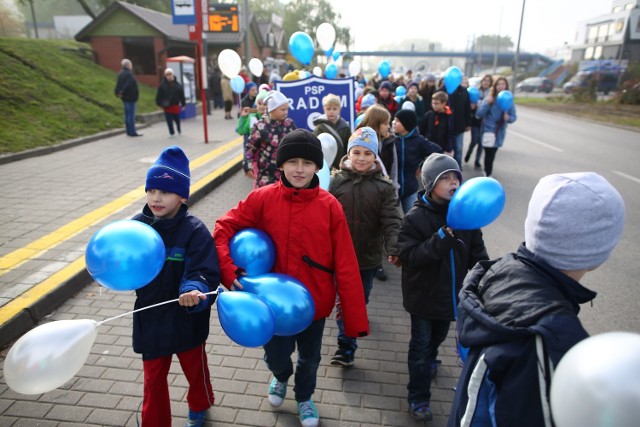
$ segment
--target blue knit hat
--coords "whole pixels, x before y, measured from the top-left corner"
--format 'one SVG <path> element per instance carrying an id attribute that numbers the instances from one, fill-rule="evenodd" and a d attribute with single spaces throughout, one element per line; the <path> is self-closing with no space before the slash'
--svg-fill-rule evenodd
<path id="1" fill-rule="evenodd" d="M 145 187 L 145 192 L 151 189 L 155 189 L 173 193 L 185 198 L 189 199 L 190 183 L 190 179 L 189 160 L 179 146 L 172 146 L 165 149 L 147 172 Z"/>
<path id="2" fill-rule="evenodd" d="M 377 103 L 376 97 L 373 94 L 369 93 L 365 95 L 364 95 L 361 101 L 361 108 L 367 108 Z"/>
<path id="3" fill-rule="evenodd" d="M 355 146 L 360 146 L 368 149 L 377 155 L 378 151 L 378 140 L 376 132 L 370 127 L 366 127 L 359 128 L 354 131 L 349 139 L 348 144 L 347 153 Z"/>
<path id="4" fill-rule="evenodd" d="M 257 84 L 254 82 L 248 82 L 245 87 L 245 91 L 248 93 L 251 88 L 256 87 L 257 89 Z"/>

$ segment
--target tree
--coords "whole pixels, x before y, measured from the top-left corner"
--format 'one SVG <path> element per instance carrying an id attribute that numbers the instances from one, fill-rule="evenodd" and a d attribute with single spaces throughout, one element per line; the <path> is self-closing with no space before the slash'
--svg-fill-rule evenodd
<path id="1" fill-rule="evenodd" d="M 0 36 L 7 37 L 16 37 L 25 35 L 24 26 L 24 16 L 18 9 L 14 1 L 12 0 L 0 0 Z"/>
<path id="2" fill-rule="evenodd" d="M 475 51 L 490 52 L 494 52 L 497 46 L 499 51 L 509 51 L 513 49 L 514 44 L 512 41 L 510 36 L 490 35 L 481 35 L 476 39 L 475 46 Z"/>

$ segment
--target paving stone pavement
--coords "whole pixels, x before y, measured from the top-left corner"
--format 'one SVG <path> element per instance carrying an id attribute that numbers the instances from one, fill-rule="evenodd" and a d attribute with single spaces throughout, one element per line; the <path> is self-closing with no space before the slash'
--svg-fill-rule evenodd
<path id="1" fill-rule="evenodd" d="M 329 365 L 329 360 L 335 350 L 337 330 L 333 317 L 326 322 L 321 364 L 314 399 L 319 409 L 322 426 L 445 426 L 459 371 L 452 329 L 441 349 L 442 365 L 432 387 L 434 420 L 428 423 L 414 421 L 409 415 L 406 402 L 407 352 L 410 334 L 409 317 L 402 307 L 399 270 L 387 263 L 388 281 L 375 281 L 368 308 L 372 335 L 360 340 L 354 367 L 345 369 Z M 167 140 L 164 122 L 144 130 L 145 137 L 132 140 L 122 137 L 91 143 L 41 157 L 0 165 L 3 181 L 0 191 L 10 201 L 0 208 L 0 257 L 13 248 L 32 241 L 142 184 L 150 163 L 164 147 L 178 141 Z M 87 362 L 74 378 L 58 389 L 39 395 L 21 395 L 8 388 L 0 369 L 0 426 L 137 426 L 142 395 L 142 359 L 131 350 L 131 315 L 101 325 Z M 207 426 L 299 426 L 294 399 L 290 395 L 281 408 L 270 407 L 266 394 L 270 375 L 262 359 L 263 350 L 237 346 L 222 332 L 214 305 L 207 351 L 216 401 L 208 416 Z M 83 249 L 96 228 L 116 219 L 127 218 L 140 210 L 143 202 L 138 201 L 117 212 L 35 260 L 23 264 L 24 272 L 0 275 L 0 292 L 18 283 L 34 285 L 82 254 Z M 78 292 L 45 318 L 43 322 L 67 319 L 91 319 L 99 321 L 133 310 L 134 292 L 113 292 L 90 281 L 81 285 Z M 252 189 L 252 183 L 240 173 L 235 173 L 196 203 L 190 210 L 212 229 L 216 219 L 243 198 Z M 183 426 L 185 421 L 187 384 L 178 363 L 174 360 L 169 374 L 170 394 L 172 400 L 173 426 Z M 218 140 L 206 147 L 197 136 L 180 142 L 191 160 L 233 138 L 233 121 L 218 120 L 212 128 Z M 184 134 L 202 132 L 193 121 Z M 194 174 L 203 176 L 221 161 Z M 0 353 L 0 361 L 3 366 L 8 347 Z M 19 228 L 25 232 L 10 237 L 11 231 Z M 5 210 L 12 204 L 18 205 L 15 211 Z"/>

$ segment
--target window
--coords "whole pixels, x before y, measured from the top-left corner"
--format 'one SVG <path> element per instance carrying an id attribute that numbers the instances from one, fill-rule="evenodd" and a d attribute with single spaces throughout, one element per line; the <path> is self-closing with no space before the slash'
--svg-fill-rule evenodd
<path id="1" fill-rule="evenodd" d="M 615 34 L 615 22 L 611 22 L 610 24 L 609 22 L 608 34 L 609 38 Z"/>
<path id="2" fill-rule="evenodd" d="M 621 11 L 621 9 L 622 11 L 621 6 L 616 6 L 615 8 L 614 6 L 612 13 L 617 13 Z"/>
<path id="3" fill-rule="evenodd" d="M 597 41 L 599 42 L 606 41 L 608 32 L 609 24 L 602 24 L 598 26 L 598 30 Z"/>
<path id="4" fill-rule="evenodd" d="M 602 46 L 598 46 L 596 47 L 595 47 L 593 55 L 594 59 L 601 59 L 602 55 Z"/>
<path id="5" fill-rule="evenodd" d="M 629 3 L 625 4 L 625 10 L 630 10 L 634 8 L 634 3 Z"/>
<path id="6" fill-rule="evenodd" d="M 124 56 L 132 61 L 133 67 L 135 74 L 148 74 L 155 75 L 156 73 L 155 51 L 153 38 L 149 37 L 122 37 Z"/>
<path id="7" fill-rule="evenodd" d="M 593 43 L 596 41 L 598 32 L 598 27 L 596 26 L 590 26 L 588 30 L 587 43 Z"/>
<path id="8" fill-rule="evenodd" d="M 590 46 L 585 49 L 584 59 L 586 60 L 593 59 L 594 47 Z"/>

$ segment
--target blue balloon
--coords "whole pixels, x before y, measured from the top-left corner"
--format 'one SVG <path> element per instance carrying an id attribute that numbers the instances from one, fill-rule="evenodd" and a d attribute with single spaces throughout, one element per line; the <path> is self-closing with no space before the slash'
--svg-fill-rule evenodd
<path id="1" fill-rule="evenodd" d="M 447 69 L 444 74 L 444 83 L 447 93 L 451 94 L 458 88 L 461 83 L 463 78 L 463 74 L 460 68 L 456 66 L 452 66 Z"/>
<path id="2" fill-rule="evenodd" d="M 513 103 L 513 94 L 508 90 L 502 90 L 497 96 L 496 102 L 501 111 L 505 112 L 507 111 L 512 107 Z"/>
<path id="3" fill-rule="evenodd" d="M 341 54 L 339 51 L 335 51 L 332 53 L 332 57 L 334 61 L 336 61 L 340 58 Z"/>
<path id="4" fill-rule="evenodd" d="M 478 101 L 480 96 L 480 92 L 479 89 L 473 86 L 470 86 L 467 90 L 469 95 L 470 103 L 476 104 Z"/>
<path id="5" fill-rule="evenodd" d="M 330 168 L 326 160 L 323 160 L 323 166 L 321 170 L 316 173 L 318 175 L 319 181 L 319 185 L 322 189 L 327 190 L 328 190 L 330 182 Z"/>
<path id="6" fill-rule="evenodd" d="M 360 115 L 356 117 L 354 124 L 354 128 L 356 128 L 363 120 L 365 115 L 363 114 Z"/>
<path id="7" fill-rule="evenodd" d="M 337 65 L 334 62 L 328 63 L 325 68 L 325 73 L 324 73 L 326 78 L 333 79 L 337 77 L 338 73 L 338 69 Z"/>
<path id="8" fill-rule="evenodd" d="M 332 46 L 331 48 L 325 51 L 324 52 L 327 57 L 332 57 L 332 54 L 334 49 Z"/>
<path id="9" fill-rule="evenodd" d="M 108 288 L 119 291 L 129 291 L 143 287 L 155 278 L 163 268 L 166 255 L 164 242 L 158 232 L 150 226 L 139 221 L 131 220 L 120 220 L 104 226 L 93 235 L 88 243 L 85 255 L 85 260 L 88 272 L 99 283 Z"/>
<path id="10" fill-rule="evenodd" d="M 490 224 L 501 214 L 505 204 L 505 193 L 501 184 L 495 179 L 488 177 L 477 177 L 464 182 L 458 189 L 453 196 L 450 202 L 447 215 L 447 225 L 453 229 L 463 230 L 478 229 Z"/>
<path id="11" fill-rule="evenodd" d="M 235 76 L 230 80 L 230 84 L 231 88 L 235 93 L 240 94 L 242 93 L 245 87 L 245 83 L 244 79 L 240 76 Z"/>
<path id="12" fill-rule="evenodd" d="M 257 295 L 269 306 L 275 317 L 275 330 L 274 335 L 283 336 L 291 336 L 299 333 L 308 327 L 314 319 L 315 313 L 315 304 L 311 295 L 304 285 L 294 278 L 285 274 L 269 273 L 259 276 L 243 276 L 238 279 L 242 285 L 244 291 Z"/>
<path id="13" fill-rule="evenodd" d="M 270 272 L 273 267 L 275 260 L 275 247 L 273 241 L 267 233 L 261 230 L 253 228 L 248 228 L 238 232 L 231 238 L 229 243 L 230 255 L 235 265 L 243 269 L 247 275 L 251 276 L 264 274 Z"/>
<path id="14" fill-rule="evenodd" d="M 303 32 L 298 31 L 292 34 L 289 40 L 289 50 L 292 55 L 299 61 L 304 65 L 308 65 L 313 57 L 314 51 L 314 46 L 313 41 L 309 35 Z"/>
<path id="15" fill-rule="evenodd" d="M 401 96 L 395 96 L 394 99 L 397 103 L 401 103 L 403 99 L 403 97 Z"/>
<path id="16" fill-rule="evenodd" d="M 272 339 L 275 331 L 275 317 L 269 306 L 256 295 L 244 292 L 222 292 L 217 298 L 217 310 L 220 323 L 227 336 L 236 343 L 242 346 L 249 347 L 257 347 L 262 346 Z"/>
<path id="17" fill-rule="evenodd" d="M 395 91 L 395 95 L 398 96 L 403 97 L 406 95 L 407 91 L 405 87 L 403 86 L 398 86 Z"/>
<path id="18" fill-rule="evenodd" d="M 390 74 L 391 70 L 391 63 L 387 60 L 383 60 L 379 63 L 378 68 L 378 72 L 383 79 L 387 77 Z"/>

